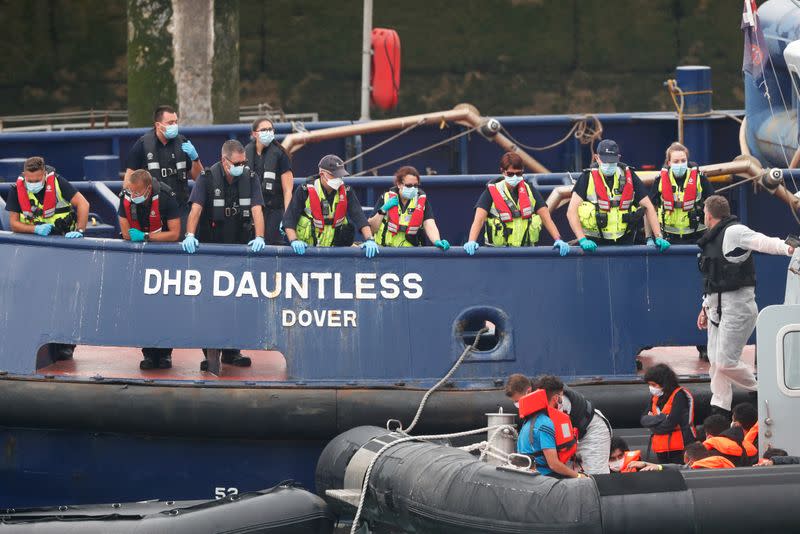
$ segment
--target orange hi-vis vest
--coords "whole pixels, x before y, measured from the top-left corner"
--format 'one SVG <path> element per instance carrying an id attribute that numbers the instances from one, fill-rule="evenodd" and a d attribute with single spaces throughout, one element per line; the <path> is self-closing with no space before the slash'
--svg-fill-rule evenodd
<path id="1" fill-rule="evenodd" d="M 663 208 L 668 211 L 672 211 L 676 209 L 682 209 L 687 212 L 691 211 L 694 208 L 697 197 L 697 189 L 698 167 L 693 167 L 685 184 L 682 202 L 676 204 L 674 200 L 673 192 L 668 169 L 663 167 L 660 172 L 661 188 L 661 197 Z"/>
<path id="2" fill-rule="evenodd" d="M 726 458 L 719 456 L 713 456 L 696 461 L 691 465 L 691 469 L 716 469 L 735 468 L 735 465 Z"/>
<path id="3" fill-rule="evenodd" d="M 641 452 L 638 450 L 634 451 L 625 451 L 623 459 L 623 464 L 620 470 L 621 473 L 630 472 L 635 472 L 638 470 L 628 465 L 632 462 L 636 461 L 640 461 L 641 457 Z"/>
<path id="4" fill-rule="evenodd" d="M 715 451 L 741 466 L 751 466 L 757 461 L 758 451 L 751 442 L 743 441 L 741 444 L 731 438 L 724 436 L 715 436 L 705 440 L 703 443 L 706 449 Z"/>
<path id="5" fill-rule="evenodd" d="M 569 415 L 559 410 L 549 406 L 546 392 L 542 388 L 537 390 L 519 399 L 519 416 L 524 420 L 530 419 L 530 441 L 533 446 L 533 431 L 535 418 L 539 413 L 544 413 L 554 422 L 556 447 L 559 460 L 563 463 L 569 462 L 575 455 L 577 448 L 577 429 L 573 426 Z M 543 451 L 535 451 L 532 456 L 537 457 L 543 456 Z"/>
<path id="6" fill-rule="evenodd" d="M 684 450 L 685 446 L 683 435 L 683 430 L 681 425 L 676 425 L 674 429 L 668 434 L 656 434 L 652 435 L 652 448 L 655 453 L 664 453 Z M 689 391 L 681 387 L 677 387 L 672 393 L 663 407 L 659 410 L 657 404 L 659 397 L 653 395 L 651 407 L 650 415 L 662 414 L 666 415 L 670 414 L 675 396 L 680 391 L 684 391 L 689 401 L 689 418 L 688 425 L 693 435 L 697 436 L 694 426 L 694 402 L 693 397 Z"/>
<path id="7" fill-rule="evenodd" d="M 745 442 L 749 443 L 755 447 L 757 443 L 759 434 L 758 421 L 746 432 L 744 439 Z"/>

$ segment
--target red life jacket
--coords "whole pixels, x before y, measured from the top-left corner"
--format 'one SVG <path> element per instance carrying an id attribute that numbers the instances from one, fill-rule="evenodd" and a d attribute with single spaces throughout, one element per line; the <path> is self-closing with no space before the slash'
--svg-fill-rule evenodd
<path id="1" fill-rule="evenodd" d="M 634 451 L 625 451 L 623 459 L 623 464 L 619 472 L 636 472 L 637 469 L 630 467 L 629 464 L 634 461 L 640 461 L 641 457 L 641 454 L 639 450 Z"/>
<path id="2" fill-rule="evenodd" d="M 309 205 L 314 225 L 318 232 L 322 233 L 326 223 L 335 227 L 339 227 L 346 217 L 348 205 L 345 184 L 341 185 L 337 192 L 339 199 L 332 219 L 324 217 L 324 211 L 330 212 L 329 208 L 323 211 L 323 200 L 327 208 L 327 200 L 321 199 L 316 189 L 316 182 L 307 186 Z"/>
<path id="3" fill-rule="evenodd" d="M 744 441 L 749 443 L 755 447 L 757 447 L 758 437 L 759 433 L 758 422 L 757 422 L 745 433 Z"/>
<path id="4" fill-rule="evenodd" d="M 591 169 L 591 173 L 597 198 L 597 207 L 602 211 L 609 211 L 616 206 L 623 211 L 630 209 L 634 196 L 634 189 L 632 179 L 632 174 L 629 167 L 625 167 L 625 184 L 623 187 L 618 206 L 612 205 L 612 201 L 609 198 L 609 191 L 605 181 L 597 168 Z"/>
<path id="5" fill-rule="evenodd" d="M 533 430 L 536 416 L 541 413 L 545 413 L 553 421 L 555 432 L 556 450 L 560 461 L 565 464 L 574 457 L 577 449 L 577 430 L 572 424 L 569 415 L 548 405 L 546 392 L 542 388 L 537 390 L 519 399 L 519 414 L 522 419 L 530 419 L 530 441 L 533 446 Z M 543 457 L 543 451 L 537 451 L 533 453 L 533 457 Z"/>
<path id="6" fill-rule="evenodd" d="M 156 182 L 154 179 L 153 184 L 153 189 L 151 195 L 151 202 L 149 216 L 149 228 L 145 230 L 140 226 L 138 217 L 133 216 L 131 208 L 132 203 L 128 194 L 124 195 L 123 202 L 127 220 L 131 228 L 152 233 L 160 232 L 162 228 L 162 223 L 159 205 L 159 192 L 157 189 Z M 134 205 L 138 207 L 144 207 L 146 203 L 139 205 Z"/>
<path id="7" fill-rule="evenodd" d="M 681 425 L 676 425 L 674 429 L 668 434 L 653 434 L 651 438 L 653 451 L 657 453 L 662 453 L 678 451 L 683 451 L 685 446 L 683 435 L 683 431 Z M 655 415 L 659 414 L 669 415 L 671 411 L 674 398 L 679 391 L 684 391 L 689 401 L 689 418 L 688 425 L 693 435 L 697 436 L 695 430 L 693 423 L 694 419 L 694 405 L 693 398 L 690 392 L 684 388 L 678 387 L 672 393 L 663 407 L 659 410 L 657 404 L 659 397 L 653 395 L 651 406 L 650 415 Z"/>
<path id="8" fill-rule="evenodd" d="M 740 466 L 748 466 L 752 465 L 757 461 L 758 451 L 751 443 L 744 441 L 741 444 L 731 438 L 724 436 L 715 436 L 705 440 L 703 443 L 706 449 L 715 451 L 734 462 Z"/>
<path id="9" fill-rule="evenodd" d="M 17 195 L 23 217 L 28 219 L 32 219 L 37 216 L 44 218 L 52 217 L 55 213 L 57 200 L 56 195 L 55 173 L 51 172 L 44 177 L 45 185 L 44 189 L 45 193 L 43 203 L 40 208 L 32 208 L 24 177 L 20 176 L 17 178 L 16 187 Z"/>
<path id="10" fill-rule="evenodd" d="M 516 218 L 530 219 L 533 214 L 533 207 L 529 196 L 528 187 L 525 180 L 521 180 L 517 186 L 518 199 L 519 209 L 513 206 L 513 199 L 505 197 L 498 188 L 496 183 L 491 183 L 487 186 L 494 205 L 499 214 L 501 222 L 506 223 L 510 222 Z"/>
<path id="11" fill-rule="evenodd" d="M 695 167 L 691 169 L 688 179 L 685 184 L 682 206 L 678 206 L 686 212 L 691 211 L 694 207 L 697 196 L 697 186 L 698 168 Z M 674 211 L 675 205 L 671 182 L 669 176 L 669 168 L 662 168 L 660 173 L 661 187 L 661 196 L 663 208 L 668 211 Z"/>
<path id="12" fill-rule="evenodd" d="M 420 194 L 417 198 L 417 203 L 409 221 L 407 226 L 400 225 L 399 205 L 392 206 L 387 213 L 387 228 L 388 232 L 394 235 L 400 231 L 408 235 L 416 235 L 423 222 L 426 202 L 426 195 Z M 389 199 L 399 196 L 395 192 L 389 191 L 388 194 Z"/>
<path id="13" fill-rule="evenodd" d="M 691 469 L 714 469 L 735 468 L 735 465 L 725 458 L 721 456 L 713 456 L 696 461 L 692 464 Z"/>

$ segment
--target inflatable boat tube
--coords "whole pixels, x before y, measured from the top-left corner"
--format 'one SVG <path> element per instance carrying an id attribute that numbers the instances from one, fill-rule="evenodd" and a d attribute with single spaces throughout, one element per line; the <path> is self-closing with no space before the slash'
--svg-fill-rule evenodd
<path id="1" fill-rule="evenodd" d="M 284 485 L 263 491 L 229 496 L 223 499 L 208 501 L 148 501 L 136 503 L 0 510 L 3 532 L 24 532 L 28 534 L 49 533 L 190 533 L 249 532 L 247 533 L 326 534 L 333 532 L 334 517 L 322 499 L 302 489 Z"/>
<path id="2" fill-rule="evenodd" d="M 433 532 L 458 534 L 491 532 L 514 533 L 539 532 L 581 534 L 602 534 L 639 532 L 671 534 L 709 532 L 743 533 L 764 532 L 797 532 L 800 527 L 796 504 L 800 498 L 800 466 L 684 471 L 680 470 L 602 475 L 589 478 L 559 480 L 532 472 L 509 471 L 481 462 L 474 456 L 460 449 L 424 442 L 405 442 L 390 448 L 375 461 L 362 515 L 373 531 Z M 317 467 L 317 491 L 325 497 L 327 489 L 347 489 L 344 485 L 363 480 L 364 472 L 377 451 L 393 438 L 384 429 L 362 426 L 338 436 L 324 450 Z M 347 507 L 328 498 L 330 504 L 343 514 Z"/>
<path id="3" fill-rule="evenodd" d="M 131 383 L 86 383 L 45 380 L 0 379 L 0 420 L 5 427 L 50 428 L 158 436 L 202 437 L 213 436 L 220 439 L 330 439 L 347 430 L 362 425 L 385 425 L 388 419 L 398 419 L 407 424 L 411 421 L 424 394 L 422 390 L 400 388 L 394 389 L 296 388 L 144 385 Z M 497 411 L 500 406 L 508 413 L 516 410 L 501 390 L 445 390 L 434 393 L 430 398 L 417 428 L 418 433 L 447 433 L 485 426 L 485 413 Z M 646 385 L 640 382 L 631 384 L 604 384 L 576 386 L 610 421 L 614 428 L 640 427 L 639 419 L 650 400 Z M 695 419 L 699 425 L 708 412 L 710 397 L 708 382 L 684 384 L 695 396 Z M 746 393 L 737 393 L 734 402 L 747 400 Z"/>

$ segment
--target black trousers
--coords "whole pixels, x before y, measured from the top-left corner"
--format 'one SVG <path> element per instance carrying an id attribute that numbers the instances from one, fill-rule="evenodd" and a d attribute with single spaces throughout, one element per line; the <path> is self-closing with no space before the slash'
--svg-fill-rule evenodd
<path id="1" fill-rule="evenodd" d="M 170 358 L 172 354 L 173 348 L 142 348 L 142 353 L 144 358 L 155 362 L 161 359 Z"/>
<path id="2" fill-rule="evenodd" d="M 268 207 L 264 210 L 265 233 L 265 241 L 267 245 L 287 245 L 285 237 L 280 234 L 280 226 L 284 212 L 282 208 Z"/>

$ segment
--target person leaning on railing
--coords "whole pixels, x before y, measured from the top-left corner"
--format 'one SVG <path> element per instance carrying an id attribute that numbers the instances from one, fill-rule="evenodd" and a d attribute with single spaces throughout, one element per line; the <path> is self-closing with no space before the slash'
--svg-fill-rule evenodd
<path id="1" fill-rule="evenodd" d="M 373 237 L 372 231 L 354 192 L 344 181 L 344 177 L 349 175 L 341 158 L 332 154 L 323 157 L 318 164 L 319 175 L 310 177 L 307 182 L 297 187 L 283 219 L 284 230 L 292 248 L 296 254 L 303 255 L 308 246 L 325 247 L 347 247 L 353 244 L 356 229 L 360 230 L 365 239 L 361 246 L 367 258 L 372 258 L 379 253 L 379 247 Z"/>
<path id="2" fill-rule="evenodd" d="M 402 166 L 395 173 L 395 186 L 391 188 L 380 197 L 375 207 L 374 214 L 368 221 L 378 244 L 382 246 L 397 247 L 407 247 L 422 246 L 425 238 L 435 246 L 444 250 L 450 249 L 450 243 L 441 237 L 434 218 L 433 209 L 427 196 L 421 188 L 421 180 L 418 170 L 411 166 Z"/>
<path id="3" fill-rule="evenodd" d="M 178 242 L 181 222 L 179 209 L 175 194 L 168 186 L 152 178 L 148 171 L 140 169 L 132 172 L 127 181 L 127 189 L 124 190 L 118 211 L 119 222 L 123 239 L 133 242 L 153 241 L 160 242 Z M 140 363 L 140 369 L 146 370 L 156 368 L 167 369 L 172 367 L 172 348 L 142 348 L 143 359 Z"/>
<path id="4" fill-rule="evenodd" d="M 479 247 L 477 240 L 481 231 L 484 230 L 484 242 L 486 246 L 501 247 L 511 247 L 534 246 L 538 241 L 543 226 L 555 241 L 553 248 L 558 249 L 561 256 L 567 256 L 570 246 L 562 240 L 558 231 L 551 218 L 549 210 L 541 194 L 524 179 L 523 161 L 517 153 L 508 152 L 500 159 L 500 171 L 502 176 L 490 182 L 478 200 L 475 209 L 474 219 L 469 232 L 468 241 L 462 246 L 469 255 L 474 255 Z"/>
<path id="5" fill-rule="evenodd" d="M 593 252 L 600 245 L 618 245 L 633 244 L 643 215 L 646 216 L 651 228 L 656 229 L 654 243 L 661 253 L 667 250 L 670 245 L 661 234 L 655 209 L 642 182 L 631 167 L 621 162 L 619 148 L 615 141 L 608 139 L 599 142 L 592 167 L 585 170 L 574 186 L 567 212 L 567 219 L 584 252 Z"/>
<path id="6" fill-rule="evenodd" d="M 43 158 L 37 156 L 28 158 L 23 164 L 23 171 L 9 191 L 6 201 L 6 209 L 10 214 L 11 230 L 16 233 L 34 234 L 39 236 L 62 235 L 69 239 L 82 238 L 88 222 L 89 202 L 68 181 L 56 173 L 55 169 L 46 165 Z M 72 359 L 75 345 L 53 344 L 56 360 Z"/>

